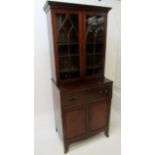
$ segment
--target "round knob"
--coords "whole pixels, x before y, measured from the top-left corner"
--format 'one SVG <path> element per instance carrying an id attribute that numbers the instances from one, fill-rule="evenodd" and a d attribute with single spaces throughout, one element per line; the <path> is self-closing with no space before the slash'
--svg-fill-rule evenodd
<path id="1" fill-rule="evenodd" d="M 99 91 L 99 95 L 100 94 L 104 96 L 108 94 L 108 90 L 106 89 L 104 90 Z"/>
<path id="2" fill-rule="evenodd" d="M 71 102 L 76 100 L 78 97 L 73 95 L 74 96 L 69 96 L 68 100 L 69 98 L 69 102 L 70 100 Z"/>

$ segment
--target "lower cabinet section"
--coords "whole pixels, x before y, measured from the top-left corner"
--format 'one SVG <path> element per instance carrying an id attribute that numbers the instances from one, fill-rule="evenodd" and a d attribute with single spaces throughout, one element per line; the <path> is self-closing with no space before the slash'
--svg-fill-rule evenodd
<path id="1" fill-rule="evenodd" d="M 82 107 L 78 109 L 77 108 L 72 110 L 73 111 L 69 111 L 65 112 L 64 118 L 65 124 L 65 128 L 66 138 L 68 139 L 83 135 L 86 133 L 86 109 Z"/>
<path id="2" fill-rule="evenodd" d="M 98 130 L 106 127 L 106 126 L 108 122 L 108 110 L 109 105 L 105 98 L 105 100 L 95 102 L 87 104 L 84 105 L 86 106 L 80 105 L 70 108 L 65 111 L 64 117 L 65 135 L 66 139 L 68 139 L 68 140 L 76 138 L 80 136 L 80 137 L 90 134 L 96 130 Z"/>
<path id="3" fill-rule="evenodd" d="M 108 114 L 107 116 L 108 112 L 108 105 L 106 101 L 107 100 L 103 100 L 103 101 L 96 102 L 94 103 L 90 103 L 88 106 L 88 127 L 89 125 L 88 129 L 91 131 L 98 129 L 103 128 L 106 126 L 107 122 Z"/>
<path id="4" fill-rule="evenodd" d="M 89 86 L 84 83 L 79 85 L 74 86 L 70 85 L 67 86 L 65 85 L 58 88 L 54 86 L 55 101 L 55 106 L 56 118 L 62 118 L 60 119 L 56 119 L 56 128 L 60 137 L 63 141 L 64 145 L 64 153 L 68 152 L 68 147 L 71 143 L 87 138 L 100 132 L 104 131 L 107 138 L 109 135 L 109 120 L 111 103 L 112 91 L 112 82 L 105 83 L 107 84 L 102 83 L 102 85 L 99 83 Z M 72 89 L 72 88 L 76 88 L 77 89 Z"/>

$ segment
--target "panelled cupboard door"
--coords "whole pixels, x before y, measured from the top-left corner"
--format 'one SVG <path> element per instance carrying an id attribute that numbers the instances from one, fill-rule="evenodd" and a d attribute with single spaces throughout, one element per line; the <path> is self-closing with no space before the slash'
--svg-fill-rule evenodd
<path id="1" fill-rule="evenodd" d="M 105 42 L 106 34 L 106 14 L 102 13 L 98 13 L 84 12 L 83 18 L 84 20 L 83 24 L 84 32 L 84 37 L 85 45 L 84 43 L 85 57 L 85 77 L 88 78 L 94 78 L 103 77 L 104 71 L 104 64 L 105 50 L 105 46 L 106 40 Z"/>
<path id="2" fill-rule="evenodd" d="M 73 109 L 70 111 L 65 112 L 64 118 L 65 124 L 65 131 L 66 135 L 65 133 L 67 139 L 68 139 L 84 135 L 86 132 L 86 108 L 84 107 L 79 107 L 81 108 L 76 109 L 78 108 Z"/>
<path id="3" fill-rule="evenodd" d="M 91 131 L 103 128 L 107 125 L 108 113 L 108 104 L 106 100 L 102 100 L 102 101 L 91 103 L 88 105 L 88 118 L 89 118 L 88 122 L 89 130 Z"/>
<path id="4" fill-rule="evenodd" d="M 80 77 L 81 72 L 80 69 L 80 63 L 81 41 L 80 43 L 82 32 L 82 26 L 80 25 L 82 20 L 82 16 L 80 12 L 79 11 L 65 10 L 61 10 L 53 9 L 52 12 L 53 27 L 54 41 L 55 55 L 56 59 L 57 75 L 59 81 L 71 81 L 78 80 Z"/>

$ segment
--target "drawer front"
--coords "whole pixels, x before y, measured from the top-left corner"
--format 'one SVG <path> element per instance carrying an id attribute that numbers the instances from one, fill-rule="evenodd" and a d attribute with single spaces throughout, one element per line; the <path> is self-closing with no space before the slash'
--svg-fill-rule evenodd
<path id="1" fill-rule="evenodd" d="M 62 103 L 64 106 L 71 105 L 81 104 L 85 104 L 101 100 L 105 98 L 110 98 L 111 96 L 111 87 L 109 86 L 104 87 L 92 88 L 86 90 L 78 91 L 80 92 L 66 93 L 62 93 Z"/>

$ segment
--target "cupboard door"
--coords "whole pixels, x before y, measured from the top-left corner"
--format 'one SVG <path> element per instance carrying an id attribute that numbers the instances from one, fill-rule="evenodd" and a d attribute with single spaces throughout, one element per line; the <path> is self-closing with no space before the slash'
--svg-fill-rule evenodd
<path id="1" fill-rule="evenodd" d="M 68 10 L 54 10 L 53 13 L 54 26 L 53 30 L 55 35 L 55 45 L 57 58 L 58 65 L 57 63 L 58 69 L 57 67 L 58 72 L 57 75 L 59 80 L 62 81 L 67 81 L 80 78 L 80 50 L 81 46 L 80 41 L 80 34 L 81 28 L 80 24 L 81 16 L 79 12 L 72 11 Z"/>
<path id="2" fill-rule="evenodd" d="M 84 13 L 84 27 L 85 45 L 85 51 L 86 55 L 85 60 L 85 66 L 86 66 L 85 70 L 85 74 L 86 78 L 93 78 L 102 77 L 104 73 L 104 64 L 105 50 L 106 24 L 106 15 L 104 14 Z"/>
<path id="3" fill-rule="evenodd" d="M 68 139 L 83 135 L 84 134 L 86 133 L 86 108 L 80 108 L 78 109 L 73 109 L 75 110 L 65 112 L 65 128 L 66 138 Z"/>
<path id="4" fill-rule="evenodd" d="M 106 101 L 107 100 L 103 100 L 103 101 L 96 102 L 94 103 L 90 103 L 88 107 L 88 122 L 89 130 L 92 131 L 98 129 L 103 128 L 105 127 L 107 123 L 108 113 L 108 105 Z"/>

